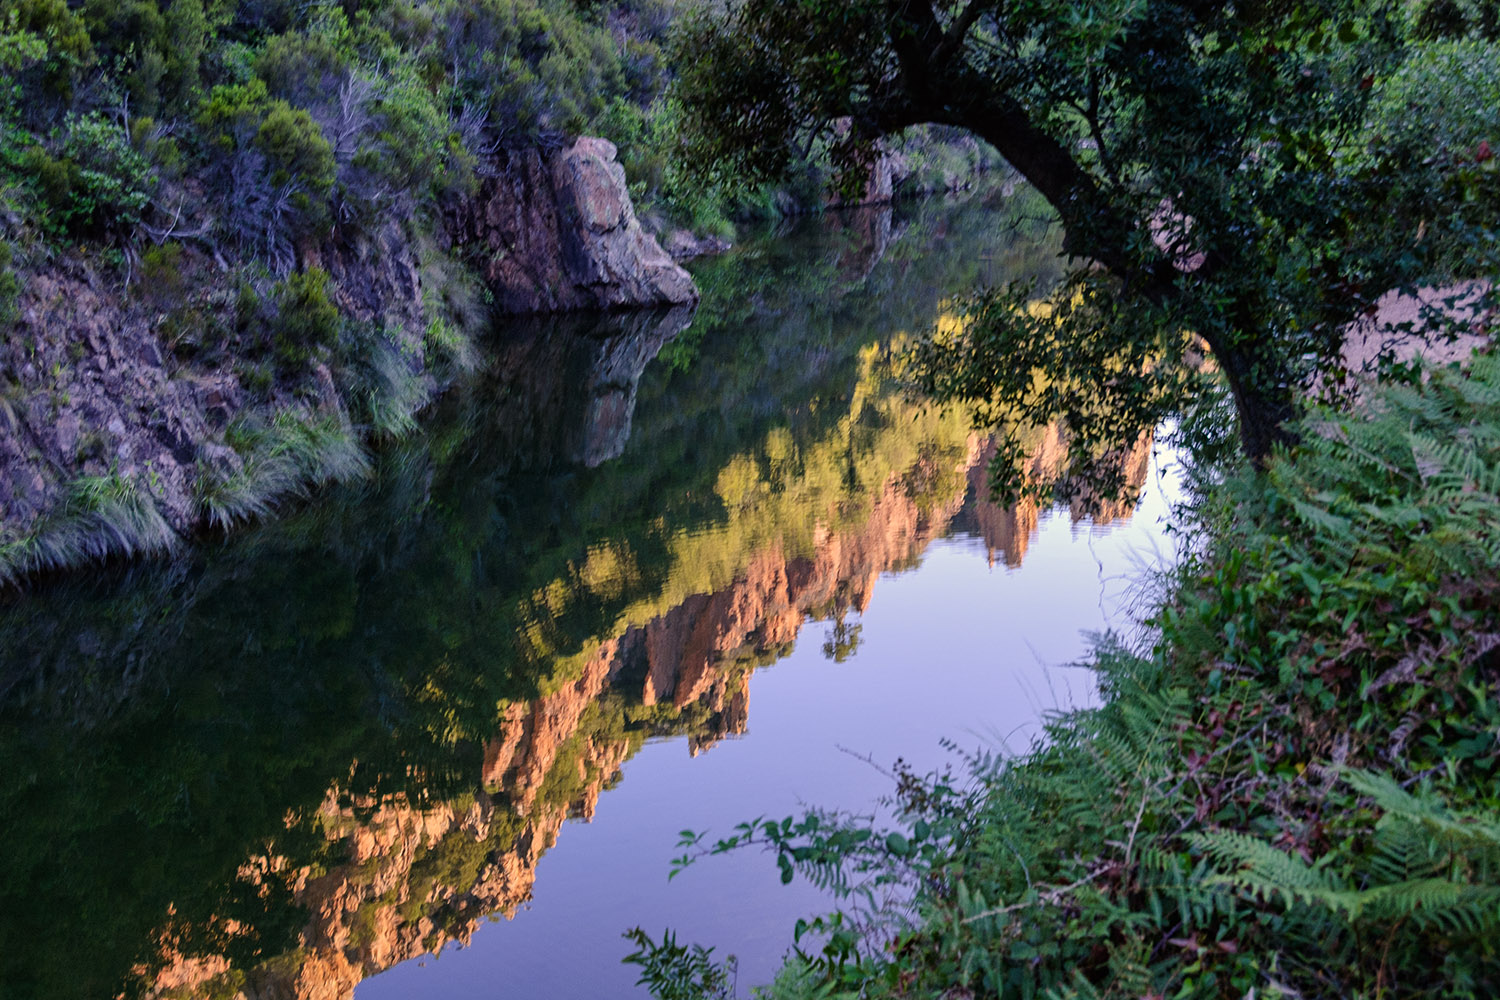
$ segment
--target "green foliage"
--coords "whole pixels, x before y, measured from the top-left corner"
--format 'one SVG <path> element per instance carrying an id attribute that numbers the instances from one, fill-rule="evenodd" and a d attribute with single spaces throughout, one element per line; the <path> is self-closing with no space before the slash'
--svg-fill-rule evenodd
<path id="1" fill-rule="evenodd" d="M 580 17 L 571 5 L 553 0 L 489 0 L 462 4 L 451 1 L 440 6 L 437 16 L 437 46 L 431 55 L 458 69 L 451 81 L 453 105 L 478 115 L 490 141 L 512 146 L 554 140 L 565 134 L 575 134 L 604 109 L 612 95 L 621 94 L 637 101 L 660 88 L 651 59 L 633 59 L 630 50 L 620 51 L 607 30 Z"/>
<path id="2" fill-rule="evenodd" d="M 1193 843 L 1224 872 L 1221 880 L 1253 900 L 1329 910 L 1339 919 L 1384 936 L 1408 921 L 1421 931 L 1437 931 L 1459 947 L 1485 947 L 1500 918 L 1500 814 L 1489 812 L 1455 814 L 1432 794 L 1413 795 L 1389 777 L 1371 772 L 1351 772 L 1343 778 L 1380 813 L 1370 847 L 1361 852 L 1335 850 L 1311 863 L 1244 834 L 1219 831 L 1194 836 Z M 1395 956 L 1397 967 L 1413 964 L 1415 956 Z"/>
<path id="3" fill-rule="evenodd" d="M 328 297 L 328 273 L 318 268 L 312 268 L 302 273 L 290 275 L 271 291 L 273 317 L 270 322 L 270 331 L 277 358 L 283 365 L 296 366 L 304 364 L 318 352 L 333 345 L 339 333 L 342 317 L 337 307 Z"/>
<path id="4" fill-rule="evenodd" d="M 637 950 L 625 958 L 625 962 L 639 965 L 642 971 L 637 985 L 648 985 L 659 1000 L 726 1000 L 733 996 L 734 962 L 733 955 L 724 966 L 712 959 L 712 948 L 706 949 L 699 945 L 680 945 L 671 931 L 665 932 L 659 944 L 640 928 L 635 928 L 623 935 L 637 946 Z"/>
<path id="5" fill-rule="evenodd" d="M 9 13 L 7 32 L 11 32 L 18 62 L 19 86 L 24 94 L 70 100 L 80 73 L 94 64 L 96 53 L 83 19 L 69 8 L 65 0 L 21 0 Z"/>
<path id="6" fill-rule="evenodd" d="M 697 233 L 708 233 L 726 237 L 733 235 L 729 214 L 743 214 L 746 193 L 728 177 L 707 182 L 688 167 L 680 140 L 684 108 L 678 96 L 660 99 L 644 109 L 624 98 L 616 98 L 604 111 L 596 126 L 616 144 L 630 183 L 632 201 L 642 210 L 659 209 L 675 222 Z"/>
<path id="7" fill-rule="evenodd" d="M 298 194 L 306 199 L 305 209 L 310 210 L 328 195 L 336 177 L 336 167 L 332 147 L 308 112 L 274 100 L 268 107 L 255 136 L 254 145 L 269 161 L 271 183 L 278 186 L 296 184 L 300 189 Z"/>
<path id="8" fill-rule="evenodd" d="M 40 223 L 48 230 L 77 237 L 112 235 L 128 239 L 140 223 L 158 180 L 149 162 L 132 146 L 125 130 L 101 114 L 69 115 L 51 141 L 55 154 L 42 144 L 11 145 L 26 140 L 26 133 L 9 136 L 3 154 L 12 169 L 48 209 Z"/>
<path id="9" fill-rule="evenodd" d="M 270 38 L 256 55 L 255 68 L 257 74 L 267 85 L 272 94 L 290 100 L 307 101 L 335 86 L 353 62 L 353 54 L 340 46 L 330 32 L 291 32 Z"/>
<path id="10" fill-rule="evenodd" d="M 46 43 L 41 36 L 20 26 L 18 10 L 12 10 L 4 23 L 0 25 L 0 71 L 13 74 L 45 57 L 48 50 Z"/>
<path id="11" fill-rule="evenodd" d="M 1405 145 L 1371 143 L 1371 95 L 1409 60 L 1414 42 L 1403 3 L 1340 0 L 1283 6 L 1109 3 L 1081 9 L 1069 4 L 805 3 L 747 0 L 726 6 L 706 5 L 688 18 L 676 48 L 692 163 L 738 171 L 754 181 L 787 178 L 806 151 L 825 144 L 843 176 L 845 194 L 861 186 L 882 139 L 923 123 L 962 127 L 991 144 L 1044 196 L 1065 226 L 1064 250 L 1081 265 L 1072 285 L 1087 287 L 1083 305 L 1094 322 L 1058 325 L 1059 356 L 1154 358 L 1153 373 L 1179 364 L 1194 334 L 1207 342 L 1234 395 L 1245 454 L 1261 465 L 1288 436 L 1306 389 L 1320 370 L 1338 370 L 1345 329 L 1387 291 L 1484 269 L 1494 250 L 1493 164 L 1463 162 Z M 960 382 L 1004 383 L 1014 354 L 1026 351 L 1031 330 L 1010 320 L 1013 297 L 998 293 L 991 307 L 976 311 L 999 322 L 975 335 L 951 363 Z M 1109 387 L 1112 401 L 1140 414 L 1161 414 L 1164 381 L 1123 375 Z M 1074 433 L 1099 443 L 1119 406 L 1087 408 L 1071 400 Z M 1040 424 L 1063 413 L 1042 393 L 1027 421 Z M 1455 260 L 1451 247 L 1466 240 L 1475 252 L 1467 262 Z M 1069 383 L 1076 368 L 1047 372 L 1053 382 Z M 1195 383 L 1182 378 L 1173 394 L 1181 403 Z"/>
<path id="12" fill-rule="evenodd" d="M 1425 0 L 1415 5 L 1415 29 L 1422 38 L 1433 39 L 1472 37 L 1493 41 L 1500 36 L 1500 5 L 1493 0 Z"/>
<path id="13" fill-rule="evenodd" d="M 1492 145 L 1500 146 L 1500 71 L 1492 58 L 1493 46 L 1485 42 L 1467 40 L 1430 43 L 1416 49 L 1398 71 L 1382 84 L 1373 113 L 1372 130 L 1387 141 L 1409 146 L 1422 146 L 1427 154 L 1471 155 L 1481 141 L 1490 140 Z"/>
<path id="14" fill-rule="evenodd" d="M 142 251 L 141 256 L 138 290 L 161 307 L 169 308 L 180 303 L 188 290 L 186 280 L 182 272 L 183 248 L 180 243 L 169 243 L 158 246 L 150 246 Z"/>

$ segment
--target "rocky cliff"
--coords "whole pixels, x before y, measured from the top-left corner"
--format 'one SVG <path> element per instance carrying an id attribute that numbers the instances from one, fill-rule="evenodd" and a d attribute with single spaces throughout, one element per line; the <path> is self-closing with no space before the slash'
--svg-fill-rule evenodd
<path id="1" fill-rule="evenodd" d="M 639 224 L 626 192 L 624 168 L 616 161 L 616 147 L 604 139 L 584 137 L 569 148 L 547 157 L 533 149 L 501 154 L 493 170 L 482 181 L 477 196 L 455 204 L 446 219 L 449 236 L 476 257 L 501 313 L 518 314 L 693 304 L 698 298 L 692 280 Z"/>
<path id="2" fill-rule="evenodd" d="M 16 323 L 0 339 L 0 585 L 35 572 L 101 558 L 170 550 L 198 531 L 266 513 L 279 499 L 321 481 L 361 474 L 360 440 L 372 432 L 399 433 L 431 398 L 489 320 L 462 288 L 474 279 L 451 261 L 469 261 L 502 315 L 692 305 L 698 297 L 692 281 L 638 225 L 612 145 L 585 137 L 549 156 L 535 150 L 498 155 L 476 195 L 451 203 L 435 242 L 408 220 L 391 219 L 357 234 L 337 231 L 327 244 L 300 248 L 298 266 L 306 282 L 230 268 L 207 249 L 184 243 L 149 255 L 123 281 L 108 265 L 79 256 L 63 257 L 25 274 Z M 599 420 L 619 422 L 626 398 L 602 394 Z"/>

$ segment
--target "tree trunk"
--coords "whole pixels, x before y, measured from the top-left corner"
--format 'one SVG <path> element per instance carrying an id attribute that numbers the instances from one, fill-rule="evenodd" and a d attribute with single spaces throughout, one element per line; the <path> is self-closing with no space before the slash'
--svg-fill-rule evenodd
<path id="1" fill-rule="evenodd" d="M 1263 470 L 1278 446 L 1289 447 L 1296 443 L 1297 435 L 1292 425 L 1298 414 L 1298 393 L 1293 381 L 1281 366 L 1264 357 L 1256 358 L 1241 350 L 1210 345 L 1213 353 L 1228 381 L 1237 410 L 1241 450 L 1256 468 Z M 1264 371 L 1269 363 L 1274 371 Z"/>

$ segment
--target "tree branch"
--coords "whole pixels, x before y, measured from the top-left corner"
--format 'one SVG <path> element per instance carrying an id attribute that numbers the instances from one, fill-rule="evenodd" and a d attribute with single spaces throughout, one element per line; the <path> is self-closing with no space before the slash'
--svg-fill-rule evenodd
<path id="1" fill-rule="evenodd" d="M 955 57 L 962 46 L 968 33 L 978 21 L 992 0 L 971 0 L 968 5 L 951 24 L 942 41 L 933 53 L 934 62 L 941 62 Z"/>

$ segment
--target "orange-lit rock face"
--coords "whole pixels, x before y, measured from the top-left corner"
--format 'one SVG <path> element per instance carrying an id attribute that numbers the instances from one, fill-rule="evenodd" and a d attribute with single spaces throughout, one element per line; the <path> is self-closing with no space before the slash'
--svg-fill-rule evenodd
<path id="1" fill-rule="evenodd" d="M 598 644 L 564 686 L 533 701 L 505 706 L 477 764 L 474 793 L 457 800 L 417 806 L 405 800 L 343 803 L 337 789 L 330 790 L 315 819 L 329 841 L 341 844 L 346 861 L 324 872 L 310 868 L 291 874 L 297 900 L 310 913 L 294 960 L 269 962 L 242 975 L 220 956 L 182 956 L 164 936 L 164 966 L 151 976 L 151 995 L 160 998 L 198 995 L 214 980 L 235 986 L 247 1000 L 343 1000 L 362 979 L 408 959 L 439 950 L 450 941 L 467 942 L 481 919 L 492 914 L 512 915 L 532 894 L 536 866 L 569 817 L 592 817 L 602 791 L 617 779 L 622 764 L 656 730 L 619 734 L 595 723 L 608 698 L 658 710 L 664 719 L 683 719 L 690 708 L 698 721 L 667 730 L 686 737 L 691 754 L 747 730 L 750 670 L 755 662 L 792 642 L 806 621 L 866 608 L 881 573 L 910 565 L 962 515 L 1006 565 L 1018 566 L 1037 527 L 1035 505 L 1003 510 L 988 502 L 983 470 L 995 445 L 976 436 L 969 441 L 955 493 L 925 507 L 915 499 L 910 478 L 931 476 L 919 467 L 887 480 L 864 523 L 844 531 L 815 530 L 811 552 L 790 555 L 779 542 L 754 553 L 730 585 L 714 593 L 692 595 L 665 613 Z M 1031 455 L 1036 475 L 1053 475 L 1066 464 L 1066 437 L 1049 428 Z M 1146 437 L 1121 453 L 1131 484 L 1143 482 L 1151 443 Z M 285 867 L 283 859 L 260 857 L 244 868 L 252 881 Z"/>

